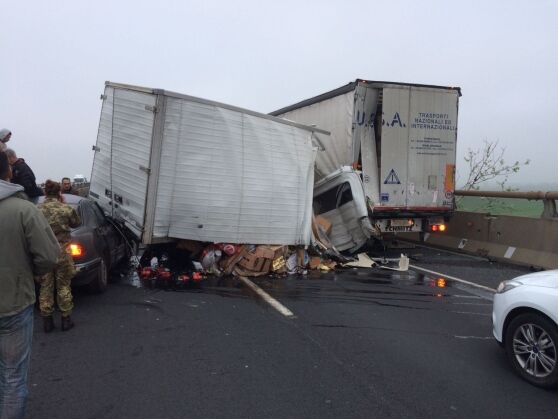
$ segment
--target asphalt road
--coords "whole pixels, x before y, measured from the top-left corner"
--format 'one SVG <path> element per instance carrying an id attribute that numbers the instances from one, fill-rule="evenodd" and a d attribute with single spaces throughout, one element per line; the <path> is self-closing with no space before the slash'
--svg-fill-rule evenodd
<path id="1" fill-rule="evenodd" d="M 29 418 L 377 418 L 496 418 L 505 417 L 556 418 L 558 410 L 558 392 L 538 389 L 514 376 L 503 353 L 492 337 L 490 293 L 447 281 L 444 287 L 437 277 L 409 272 L 391 272 L 378 269 L 350 269 L 335 273 L 254 281 L 296 314 L 294 318 L 285 318 L 235 280 L 209 281 L 199 289 L 180 292 L 136 288 L 126 281 L 113 284 L 104 295 L 76 294 L 75 330 L 44 335 L 37 317 L 30 381 Z M 439 254 L 436 264 L 430 263 L 429 250 L 413 249 L 412 262 L 458 276 L 478 262 L 479 268 L 463 279 L 494 285 L 496 272 L 505 279 L 523 271 L 483 261 Z M 460 264 L 466 267 L 465 271 L 455 268 Z"/>

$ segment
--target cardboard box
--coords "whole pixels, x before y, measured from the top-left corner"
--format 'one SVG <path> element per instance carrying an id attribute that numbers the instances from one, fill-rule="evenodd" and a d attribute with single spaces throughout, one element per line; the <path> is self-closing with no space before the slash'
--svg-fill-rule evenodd
<path id="1" fill-rule="evenodd" d="M 271 269 L 275 272 L 278 272 L 282 270 L 286 270 L 286 261 L 284 257 L 282 256 L 280 256 L 272 261 L 272 265 Z"/>
<path id="2" fill-rule="evenodd" d="M 267 275 L 267 272 L 257 272 L 244 269 L 237 265 L 234 269 L 234 273 L 239 276 L 250 277 L 257 277 Z"/>
<path id="3" fill-rule="evenodd" d="M 252 271 L 262 272 L 266 259 L 259 257 L 252 253 L 247 253 L 239 260 L 238 265 L 243 268 Z"/>
<path id="4" fill-rule="evenodd" d="M 284 255 L 287 249 L 287 246 L 280 246 L 261 245 L 256 248 L 255 255 L 262 258 L 269 259 L 273 260 L 279 257 Z"/>
<path id="5" fill-rule="evenodd" d="M 270 272 L 272 268 L 273 260 L 269 259 L 265 259 L 265 261 L 261 271 L 266 273 L 266 274 Z"/>
<path id="6" fill-rule="evenodd" d="M 312 269 L 316 269 L 320 266 L 321 262 L 321 257 L 319 256 L 311 256 L 309 262 L 309 268 Z"/>
<path id="7" fill-rule="evenodd" d="M 225 274 L 231 274 L 234 268 L 240 260 L 244 259 L 243 258 L 247 253 L 247 252 L 244 246 L 241 246 L 239 252 L 231 256 L 221 260 L 220 265 L 221 268 Z"/>

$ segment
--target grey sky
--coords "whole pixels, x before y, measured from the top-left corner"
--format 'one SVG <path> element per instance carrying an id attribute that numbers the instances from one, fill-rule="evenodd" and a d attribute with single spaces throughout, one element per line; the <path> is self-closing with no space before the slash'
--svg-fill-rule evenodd
<path id="1" fill-rule="evenodd" d="M 101 103 L 104 80 L 162 88 L 264 112 L 268 112 L 340 86 L 356 78 L 456 86 L 462 87 L 459 118 L 458 173 L 464 171 L 463 156 L 467 148 L 478 148 L 484 139 L 497 140 L 505 147 L 507 160 L 533 160 L 515 180 L 529 182 L 557 182 L 553 174 L 558 147 L 555 127 L 558 116 L 558 96 L 552 92 L 558 80 L 558 2 L 554 1 L 355 1 L 165 1 L 24 1 L 2 3 L 0 126 L 14 131 L 9 146 L 28 161 L 39 181 L 82 173 L 89 177 Z"/>

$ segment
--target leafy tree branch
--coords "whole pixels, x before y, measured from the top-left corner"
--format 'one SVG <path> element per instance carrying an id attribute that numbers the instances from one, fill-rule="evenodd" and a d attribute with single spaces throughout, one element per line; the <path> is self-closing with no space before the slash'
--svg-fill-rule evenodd
<path id="1" fill-rule="evenodd" d="M 492 181 L 496 182 L 500 189 L 504 191 L 508 191 L 513 190 L 506 186 L 510 176 L 520 171 L 521 167 L 528 165 L 530 162 L 529 158 L 523 162 L 517 161 L 511 164 L 506 162 L 504 158 L 505 148 L 498 146 L 498 141 L 492 142 L 485 140 L 482 148 L 473 150 L 469 148 L 464 159 L 467 164 L 468 176 L 466 182 L 460 189 L 467 190 L 479 190 L 481 184 Z"/>

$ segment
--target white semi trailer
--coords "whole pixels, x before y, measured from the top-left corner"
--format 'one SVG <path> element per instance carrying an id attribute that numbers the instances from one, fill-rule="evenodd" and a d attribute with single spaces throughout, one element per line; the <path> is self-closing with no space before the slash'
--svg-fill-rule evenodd
<path id="1" fill-rule="evenodd" d="M 328 219 L 332 224 L 331 241 L 340 250 L 355 251 L 371 237 L 383 237 L 387 234 L 444 230 L 444 223 L 454 210 L 455 169 L 458 107 L 460 88 L 387 82 L 379 82 L 358 79 L 342 87 L 270 113 L 298 123 L 317 126 L 331 132 L 331 136 L 322 139 L 325 150 L 319 153 L 316 158 L 314 198 L 314 212 Z"/>

